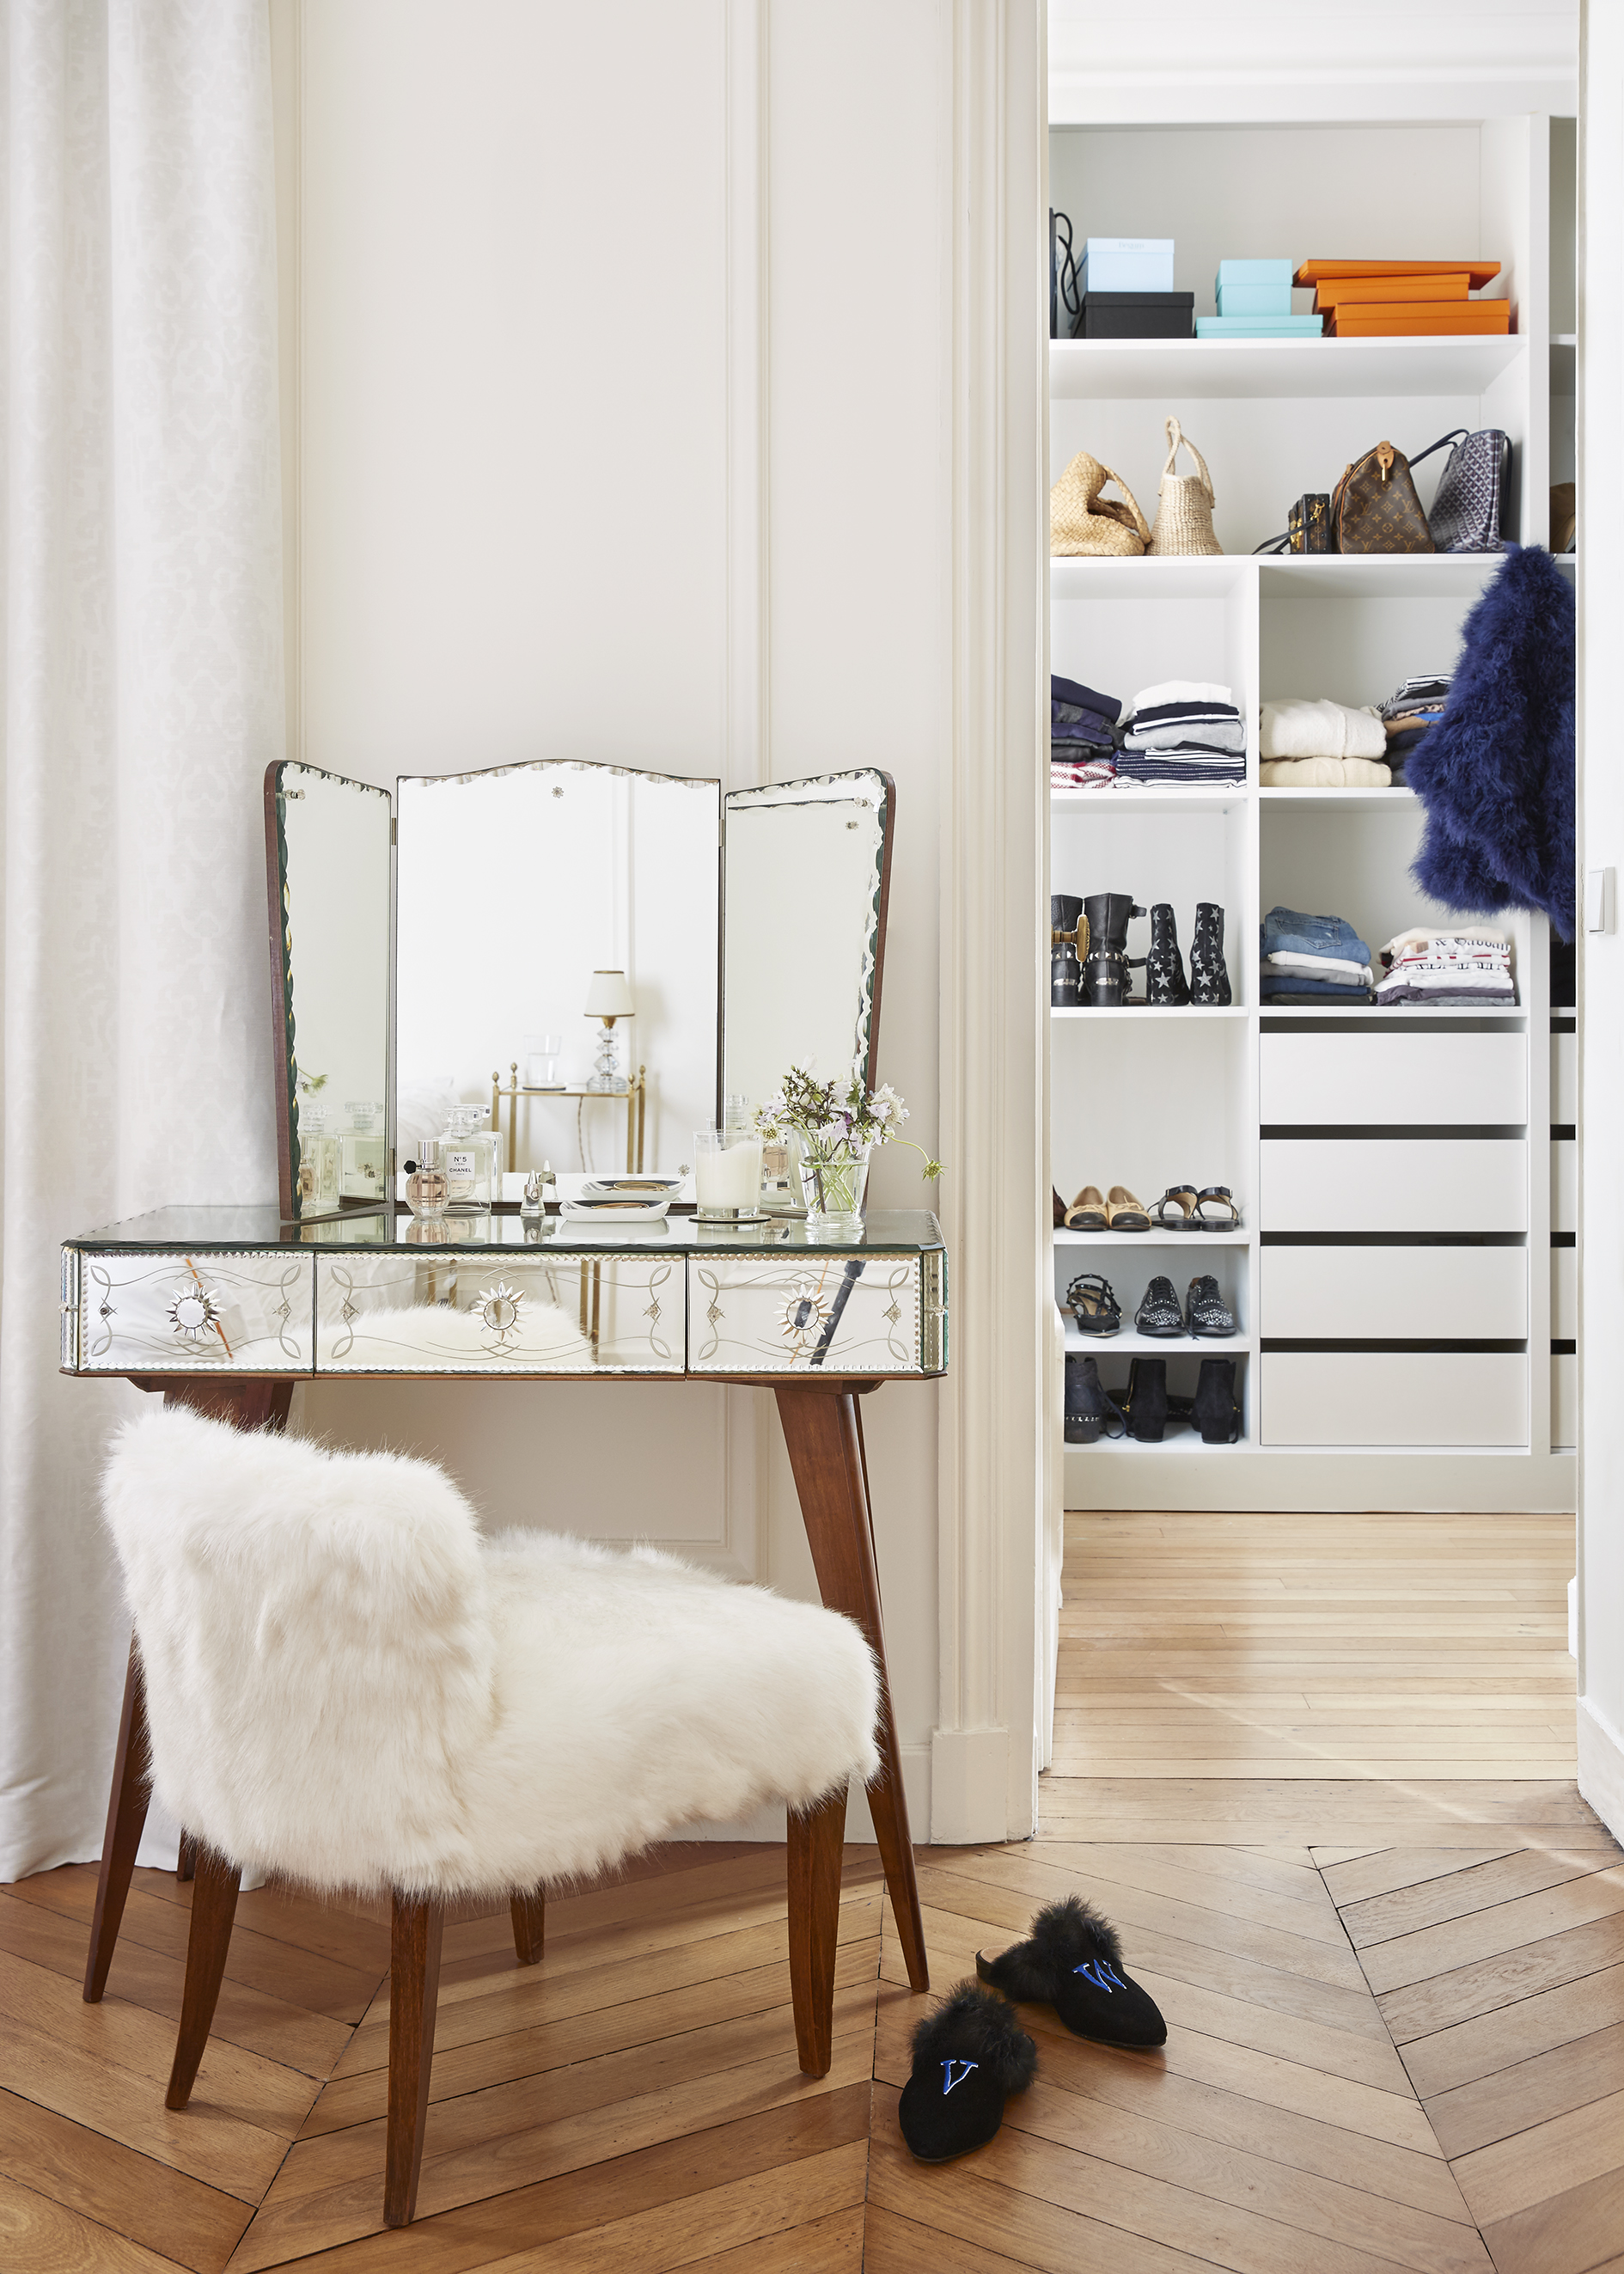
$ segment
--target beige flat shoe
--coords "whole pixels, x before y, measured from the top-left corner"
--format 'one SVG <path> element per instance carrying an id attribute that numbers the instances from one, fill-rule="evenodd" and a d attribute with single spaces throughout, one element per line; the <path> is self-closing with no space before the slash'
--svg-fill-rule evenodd
<path id="1" fill-rule="evenodd" d="M 1099 1189 L 1090 1185 L 1082 1189 L 1064 1215 L 1065 1228 L 1086 1231 L 1104 1231 L 1109 1227 L 1106 1201 Z"/>
<path id="2" fill-rule="evenodd" d="M 1143 1204 L 1124 1186 L 1111 1187 L 1107 1206 L 1108 1226 L 1113 1231 L 1149 1231 L 1150 1217 Z"/>

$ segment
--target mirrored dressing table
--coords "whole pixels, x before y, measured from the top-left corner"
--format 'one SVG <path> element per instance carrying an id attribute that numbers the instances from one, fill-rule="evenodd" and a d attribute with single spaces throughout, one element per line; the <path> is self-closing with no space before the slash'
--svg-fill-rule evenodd
<path id="1" fill-rule="evenodd" d="M 487 1213 L 418 1220 L 392 1197 L 409 1143 L 402 1106 L 439 1066 L 462 1098 L 478 1096 L 488 1029 L 534 1016 L 535 973 L 617 946 L 650 1012 L 671 1026 L 651 1061 L 686 1071 L 707 1119 L 726 1096 L 765 1097 L 794 1062 L 874 1077 L 894 794 L 886 776 L 865 772 L 720 797 L 718 786 L 578 765 L 507 768 L 427 784 L 428 822 L 402 781 L 399 834 L 385 794 L 287 764 L 268 770 L 267 806 L 282 1186 L 280 1206 L 172 1207 L 69 1239 L 63 1246 L 61 1368 L 79 1377 L 119 1377 L 244 1428 L 282 1427 L 299 1380 L 460 1379 L 718 1382 L 773 1390 L 823 1601 L 860 1623 L 884 1670 L 884 1647 L 860 1399 L 886 1382 L 940 1377 L 947 1365 L 947 1259 L 936 1219 L 926 1211 L 872 1212 L 859 1224 L 823 1228 L 792 1212 L 722 1227 L 676 1211 L 656 1222 L 521 1216 L 509 1198 Z M 560 848 L 576 923 L 593 907 L 660 918 L 674 888 L 660 849 L 698 867 L 696 915 L 653 929 L 665 953 L 628 954 L 623 936 L 547 942 L 544 916 L 467 975 L 470 879 L 501 905 L 523 908 L 525 851 L 532 900 L 557 863 L 538 863 L 573 802 L 583 835 Z M 146 1813 L 146 1729 L 140 1667 L 132 1646 L 85 1984 L 86 1999 L 102 1995 Z M 921 1913 L 890 1691 L 882 1683 L 881 1773 L 868 1795 L 911 1984 L 929 1987 Z M 826 918 L 810 970 L 781 937 L 787 894 Z M 694 1066 L 675 1048 L 708 986 L 715 1035 Z M 367 1121 L 383 1098 L 386 1135 L 340 1125 L 312 1100 L 330 1090 Z M 657 1156 L 673 1162 L 681 1125 L 657 1134 Z M 606 848 L 607 880 L 583 865 L 589 846 Z M 382 1192 L 330 1193 L 374 1175 Z M 429 1003 L 402 999 L 409 968 Z"/>

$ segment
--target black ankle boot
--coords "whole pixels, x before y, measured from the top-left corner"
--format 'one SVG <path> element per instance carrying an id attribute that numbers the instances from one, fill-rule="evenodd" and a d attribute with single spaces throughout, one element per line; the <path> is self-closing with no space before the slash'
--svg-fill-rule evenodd
<path id="1" fill-rule="evenodd" d="M 1077 948 L 1078 924 L 1084 906 L 1081 898 L 1051 894 L 1051 960 L 1050 968 L 1051 1007 L 1077 1007 L 1079 1004 L 1079 961 Z"/>
<path id="2" fill-rule="evenodd" d="M 1191 1000 L 1178 945 L 1174 912 L 1170 903 L 1153 904 L 1150 912 L 1152 930 L 1151 945 L 1146 966 L 1147 977 L 1146 999 L 1148 1005 L 1184 1005 Z"/>
<path id="3" fill-rule="evenodd" d="M 1140 1442 L 1162 1442 L 1168 1414 L 1165 1360 L 1135 1357 L 1131 1362 L 1129 1382 L 1124 1404 L 1128 1435 Z"/>
<path id="4" fill-rule="evenodd" d="M 1205 1445 L 1221 1445 L 1237 1442 L 1240 1431 L 1241 1413 L 1235 1394 L 1236 1362 L 1232 1359 L 1205 1359 L 1201 1363 L 1192 1417 Z"/>
<path id="5" fill-rule="evenodd" d="M 1102 1433 L 1108 1437 L 1119 1438 L 1124 1434 L 1125 1419 L 1122 1411 L 1101 1386 L 1093 1354 L 1072 1352 L 1066 1356 L 1064 1411 L 1064 1441 L 1069 1443 L 1093 1444 Z"/>
<path id="6" fill-rule="evenodd" d="M 1144 965 L 1144 958 L 1130 960 L 1126 953 L 1126 932 L 1130 919 L 1145 915 L 1146 910 L 1134 903 L 1131 895 L 1113 893 L 1090 896 L 1083 902 L 1088 930 L 1088 946 L 1082 966 L 1081 998 L 1085 1006 L 1117 1007 L 1129 1001 L 1130 968 Z"/>
<path id="7" fill-rule="evenodd" d="M 1214 903 L 1198 903 L 1190 960 L 1191 998 L 1196 1005 L 1227 1006 L 1233 999 L 1223 954 L 1224 908 Z"/>

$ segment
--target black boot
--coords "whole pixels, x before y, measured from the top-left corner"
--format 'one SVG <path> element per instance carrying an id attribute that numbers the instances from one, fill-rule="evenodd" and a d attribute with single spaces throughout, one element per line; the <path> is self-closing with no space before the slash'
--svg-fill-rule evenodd
<path id="1" fill-rule="evenodd" d="M 1051 896 L 1051 957 L 1050 970 L 1051 1007 L 1077 1007 L 1079 1004 L 1079 961 L 1077 947 L 1078 923 L 1084 905 L 1081 898 L 1055 894 Z"/>
<path id="2" fill-rule="evenodd" d="M 1146 910 L 1134 903 L 1131 895 L 1112 893 L 1091 896 L 1083 901 L 1088 930 L 1088 945 L 1082 968 L 1081 998 L 1086 1006 L 1118 1007 L 1129 1001 L 1130 960 L 1126 953 L 1126 932 L 1130 919 L 1145 915 Z M 1145 959 L 1135 959 L 1135 965 L 1142 965 Z"/>
<path id="3" fill-rule="evenodd" d="M 1096 1361 L 1092 1354 L 1070 1352 L 1065 1359 L 1064 1439 L 1067 1443 L 1093 1444 L 1102 1433 L 1109 1437 L 1118 1438 L 1124 1434 L 1125 1419 L 1121 1409 L 1103 1389 L 1099 1378 Z"/>
<path id="4" fill-rule="evenodd" d="M 1233 997 L 1223 956 L 1224 909 L 1216 904 L 1202 902 L 1197 905 L 1196 922 L 1190 958 L 1191 998 L 1196 1005 L 1220 1006 L 1230 1005 Z"/>
<path id="5" fill-rule="evenodd" d="M 1203 1444 L 1220 1445 L 1237 1442 L 1240 1433 L 1241 1412 L 1235 1394 L 1236 1362 L 1232 1359 L 1204 1359 L 1201 1364 L 1192 1412 L 1193 1424 L 1199 1430 Z"/>
<path id="6" fill-rule="evenodd" d="M 1165 1360 L 1137 1357 L 1131 1361 L 1129 1381 L 1124 1404 L 1128 1435 L 1140 1442 L 1162 1442 L 1168 1414 Z"/>
<path id="7" fill-rule="evenodd" d="M 1150 912 L 1152 931 L 1150 953 L 1147 960 L 1147 983 L 1146 999 L 1148 1005 L 1184 1005 L 1191 1000 L 1177 941 L 1174 910 L 1169 903 L 1153 904 Z"/>

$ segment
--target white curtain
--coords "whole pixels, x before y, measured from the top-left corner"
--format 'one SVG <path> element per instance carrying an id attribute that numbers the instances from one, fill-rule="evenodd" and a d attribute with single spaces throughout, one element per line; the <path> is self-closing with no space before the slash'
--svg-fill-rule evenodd
<path id="1" fill-rule="evenodd" d="M 282 753 L 282 655 L 273 137 L 267 0 L 0 0 L 4 411 L 4 1028 L 0 1109 L 0 1880 L 99 1854 L 129 1630 L 95 1496 L 108 1437 L 142 1393 L 57 1374 L 60 1237 L 167 1202 L 266 1199 L 275 1193 L 259 782 L 267 761 Z"/>

